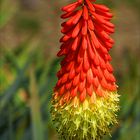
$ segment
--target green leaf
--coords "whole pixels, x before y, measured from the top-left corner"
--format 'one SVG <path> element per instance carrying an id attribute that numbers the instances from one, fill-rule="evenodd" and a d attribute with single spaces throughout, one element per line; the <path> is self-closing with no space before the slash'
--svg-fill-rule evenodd
<path id="1" fill-rule="evenodd" d="M 31 95 L 30 100 L 31 116 L 32 122 L 33 136 L 33 140 L 44 140 L 44 133 L 43 124 L 41 116 L 41 112 L 40 108 L 41 109 L 40 105 L 39 96 L 38 87 L 36 83 L 34 72 L 33 68 L 34 69 L 33 67 L 31 70 L 30 68 L 30 97 Z"/>
<path id="2" fill-rule="evenodd" d="M 13 2 L 12 0 L 1 0 L 0 3 L 0 28 L 1 28 L 13 17 L 17 10 L 18 9 L 17 2 Z"/>

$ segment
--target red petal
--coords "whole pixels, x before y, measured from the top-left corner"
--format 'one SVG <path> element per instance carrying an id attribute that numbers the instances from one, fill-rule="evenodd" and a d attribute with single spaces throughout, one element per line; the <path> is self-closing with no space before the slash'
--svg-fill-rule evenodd
<path id="1" fill-rule="evenodd" d="M 81 45 L 83 46 L 81 46 L 83 50 L 86 50 L 87 48 L 87 41 L 86 36 L 83 36 L 82 40 L 82 44 Z"/>
<path id="2" fill-rule="evenodd" d="M 88 10 L 86 6 L 84 4 L 83 9 L 83 16 L 84 20 L 88 20 Z"/>
<path id="3" fill-rule="evenodd" d="M 78 75 L 74 77 L 73 84 L 73 86 L 77 86 L 79 82 L 80 78 L 80 74 L 78 74 Z"/>
<path id="4" fill-rule="evenodd" d="M 94 30 L 94 27 L 92 19 L 90 18 L 88 21 L 88 28 L 92 30 Z"/>
<path id="5" fill-rule="evenodd" d="M 63 7 L 62 10 L 67 12 L 71 12 L 72 11 L 80 5 L 78 4 L 80 3 L 77 2 L 73 3 Z"/>
<path id="6" fill-rule="evenodd" d="M 80 20 L 79 23 L 78 22 L 72 33 L 72 38 L 74 38 L 78 35 L 80 30 L 82 26 L 82 22 Z"/>
<path id="7" fill-rule="evenodd" d="M 59 93 L 61 95 L 63 95 L 65 91 L 65 86 L 64 85 L 60 88 Z"/>
<path id="8" fill-rule="evenodd" d="M 87 81 L 90 85 L 93 81 L 93 74 L 91 69 L 89 69 L 87 73 Z"/>
<path id="9" fill-rule="evenodd" d="M 66 86 L 66 90 L 70 90 L 71 86 L 72 86 L 72 82 L 68 82 L 67 84 L 66 82 L 65 88 Z"/>
<path id="10" fill-rule="evenodd" d="M 77 49 L 78 45 L 79 36 L 77 36 L 74 40 L 73 44 L 72 45 L 72 50 L 75 51 Z"/>
<path id="11" fill-rule="evenodd" d="M 103 90 L 99 87 L 101 86 L 99 86 L 96 91 L 97 95 L 102 96 L 100 97 L 104 96 Z"/>
<path id="12" fill-rule="evenodd" d="M 77 73 L 81 72 L 83 63 L 83 61 L 81 61 L 80 64 L 77 64 L 76 70 L 76 74 Z"/>
<path id="13" fill-rule="evenodd" d="M 86 89 L 84 89 L 82 93 L 80 95 L 80 101 L 83 102 L 85 100 L 86 96 Z"/>
<path id="14" fill-rule="evenodd" d="M 106 79 L 103 77 L 101 81 L 101 85 L 103 88 L 107 88 L 108 90 L 108 85 Z"/>
<path id="15" fill-rule="evenodd" d="M 109 73 L 105 68 L 104 73 L 104 75 L 107 80 L 114 82 L 116 81 L 115 76 L 114 78 L 113 74 Z"/>
<path id="16" fill-rule="evenodd" d="M 96 55 L 94 59 L 94 64 L 97 66 L 100 64 L 99 57 Z"/>
<path id="17" fill-rule="evenodd" d="M 106 68 L 106 64 L 103 58 L 99 57 L 99 60 L 101 68 L 104 69 Z"/>
<path id="18" fill-rule="evenodd" d="M 61 18 L 65 18 L 63 19 L 68 18 L 75 15 L 77 11 L 70 11 L 72 12 L 68 12 L 66 13 L 61 15 Z"/>
<path id="19" fill-rule="evenodd" d="M 109 11 L 109 7 L 108 9 L 106 6 L 99 4 L 93 4 L 93 5 L 95 8 L 96 9 L 107 12 Z"/>
<path id="20" fill-rule="evenodd" d="M 93 85 L 96 87 L 100 86 L 99 85 L 99 81 L 97 77 L 97 76 L 93 78 Z"/>
<path id="21" fill-rule="evenodd" d="M 72 32 L 70 32 L 68 33 L 61 38 L 60 41 L 61 42 L 65 42 L 69 40 L 71 38 Z"/>
<path id="22" fill-rule="evenodd" d="M 67 91 L 64 96 L 63 98 L 65 102 L 68 102 L 70 98 L 70 93 L 71 92 Z"/>
<path id="23" fill-rule="evenodd" d="M 96 9 L 96 13 L 101 15 L 102 16 L 106 17 L 111 18 L 113 17 L 112 13 L 99 10 L 100 9 Z"/>
<path id="24" fill-rule="evenodd" d="M 67 63 L 66 71 L 68 71 L 68 72 L 72 69 L 74 68 L 74 62 L 73 61 L 71 62 L 68 64 Z M 65 72 L 65 71 L 64 70 L 64 72 Z"/>
<path id="25" fill-rule="evenodd" d="M 91 84 L 88 86 L 87 87 L 87 92 L 89 96 L 92 96 L 93 90 L 93 88 Z"/>
<path id="26" fill-rule="evenodd" d="M 74 78 L 76 74 L 75 71 L 74 67 L 73 69 L 72 67 L 69 74 L 69 78 L 70 80 Z"/>
<path id="27" fill-rule="evenodd" d="M 75 88 L 71 90 L 71 96 L 74 97 L 77 95 L 77 90 L 78 88 L 76 86 Z"/>
<path id="28" fill-rule="evenodd" d="M 62 84 L 66 82 L 68 79 L 68 74 L 67 73 L 63 75 L 61 79 L 62 83 Z"/>
<path id="29" fill-rule="evenodd" d="M 95 56 L 95 54 L 92 48 L 89 38 L 87 36 L 87 41 L 88 45 L 87 50 L 88 48 L 88 54 L 91 59 L 94 60 Z"/>
<path id="30" fill-rule="evenodd" d="M 84 61 L 83 66 L 84 70 L 87 71 L 88 70 L 90 66 L 87 54 L 87 51 L 85 51 L 84 55 L 84 59 L 83 63 Z"/>
<path id="31" fill-rule="evenodd" d="M 113 69 L 110 63 L 108 61 L 106 64 L 106 67 L 109 72 L 113 72 Z"/>
<path id="32" fill-rule="evenodd" d="M 86 76 L 86 73 L 82 70 L 81 69 L 80 77 L 81 81 L 85 81 L 84 80 Z"/>
<path id="33" fill-rule="evenodd" d="M 91 37 L 91 42 L 93 47 L 97 48 L 101 47 L 100 46 L 99 42 L 94 32 L 92 31 L 90 31 Z"/>
<path id="34" fill-rule="evenodd" d="M 87 33 L 87 22 L 85 21 L 83 21 L 82 29 L 82 33 L 81 31 L 82 35 L 86 35 Z"/>
<path id="35" fill-rule="evenodd" d="M 98 65 L 97 67 L 97 75 L 99 79 L 102 79 L 103 77 L 103 73 L 100 67 Z"/>
<path id="36" fill-rule="evenodd" d="M 95 9 L 91 2 L 89 0 L 85 0 L 87 5 L 88 5 L 88 7 L 91 11 L 95 11 Z"/>
<path id="37" fill-rule="evenodd" d="M 82 93 L 85 87 L 86 80 L 82 81 L 79 83 L 79 88 L 78 89 L 80 93 Z"/>
<path id="38" fill-rule="evenodd" d="M 81 11 L 80 9 L 74 17 L 74 21 L 73 19 L 72 24 L 77 24 L 82 15 L 82 11 L 83 13 L 82 8 Z"/>

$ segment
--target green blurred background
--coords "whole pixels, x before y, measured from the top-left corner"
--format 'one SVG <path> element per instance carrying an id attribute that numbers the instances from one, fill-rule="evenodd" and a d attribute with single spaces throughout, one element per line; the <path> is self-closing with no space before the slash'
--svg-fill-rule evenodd
<path id="1" fill-rule="evenodd" d="M 60 18 L 61 13 L 60 8 L 73 0 L 0 0 L 0 140 L 58 140 L 58 138 L 54 128 L 51 122 L 51 117 L 49 112 L 50 106 L 50 102 L 54 87 L 57 79 L 56 74 L 60 66 L 59 65 L 60 59 L 56 58 L 56 54 L 59 49 L 59 38 L 61 37 L 60 30 L 61 19 Z M 120 103 L 121 109 L 118 115 L 119 121 L 118 125 L 112 128 L 112 137 L 105 136 L 104 140 L 140 140 L 140 0 L 97 0 L 97 2 L 106 4 L 111 8 L 114 15 L 113 22 L 116 26 L 116 32 L 113 36 L 116 42 L 111 52 L 113 58 L 112 63 L 115 70 L 115 75 L 117 78 L 117 83 L 119 86 L 119 94 L 121 95 L 121 99 Z"/>

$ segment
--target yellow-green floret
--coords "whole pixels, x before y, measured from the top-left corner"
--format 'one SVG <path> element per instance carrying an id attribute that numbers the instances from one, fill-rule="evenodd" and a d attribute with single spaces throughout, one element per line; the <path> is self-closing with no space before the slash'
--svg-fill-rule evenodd
<path id="1" fill-rule="evenodd" d="M 69 104 L 65 104 L 62 106 L 57 106 L 56 108 L 57 101 L 54 101 L 53 104 L 51 111 L 52 115 L 52 120 L 53 120 L 56 127 L 61 140 L 100 140 L 102 136 L 106 134 L 106 133 L 110 133 L 110 126 L 115 123 L 117 123 L 116 116 L 116 112 L 118 111 L 119 107 L 118 103 L 119 101 L 119 95 L 115 92 L 109 92 L 109 95 L 106 97 L 96 97 L 96 100 L 92 103 L 90 102 L 90 98 L 87 98 L 82 104 L 76 96 L 76 104 L 72 100 Z"/>

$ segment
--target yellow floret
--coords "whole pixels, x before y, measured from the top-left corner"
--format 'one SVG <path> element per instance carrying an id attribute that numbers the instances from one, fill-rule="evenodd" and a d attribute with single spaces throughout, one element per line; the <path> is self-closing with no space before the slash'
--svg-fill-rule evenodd
<path id="1" fill-rule="evenodd" d="M 53 104 L 51 111 L 52 115 L 52 120 L 53 120 L 56 127 L 59 135 L 60 135 L 60 139 L 69 140 L 100 140 L 102 136 L 109 132 L 110 135 L 110 126 L 113 124 L 117 123 L 116 116 L 116 112 L 118 111 L 119 107 L 118 103 L 119 101 L 119 95 L 115 92 L 108 92 L 108 96 L 106 97 L 96 97 L 96 99 L 95 100 L 91 102 L 91 98 L 90 97 L 86 99 L 83 103 L 80 102 L 78 97 L 76 97 L 67 104 L 65 104 L 62 106 L 56 106 L 57 102 L 57 100 L 54 101 Z M 92 94 L 95 95 L 95 93 Z"/>

